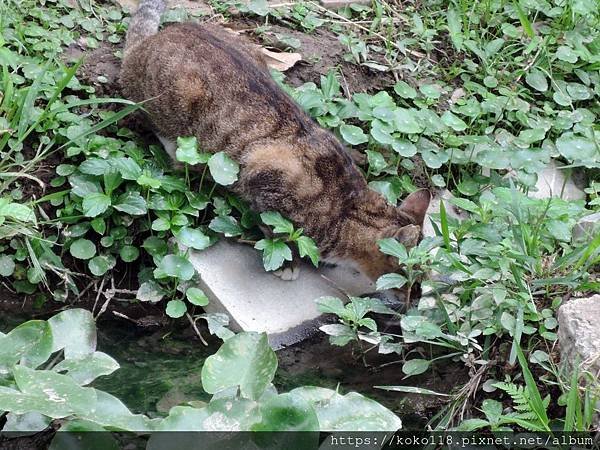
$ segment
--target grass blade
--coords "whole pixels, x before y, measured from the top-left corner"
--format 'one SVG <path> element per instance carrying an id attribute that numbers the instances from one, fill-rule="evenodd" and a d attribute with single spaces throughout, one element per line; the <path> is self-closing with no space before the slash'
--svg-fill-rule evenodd
<path id="1" fill-rule="evenodd" d="M 549 424 L 549 420 L 541 396 L 529 367 L 527 361 L 519 344 L 516 342 L 516 352 L 522 371 L 528 393 L 530 405 L 532 409 L 542 424 L 545 431 L 550 431 Z"/>
<path id="2" fill-rule="evenodd" d="M 448 251 L 451 251 L 450 239 L 448 227 L 448 222 L 447 213 L 444 204 L 443 200 L 440 200 L 440 219 L 442 236 L 446 247 Z"/>

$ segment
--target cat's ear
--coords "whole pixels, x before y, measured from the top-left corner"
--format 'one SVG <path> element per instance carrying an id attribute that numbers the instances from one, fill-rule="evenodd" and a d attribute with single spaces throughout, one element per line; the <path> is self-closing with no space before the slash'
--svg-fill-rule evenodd
<path id="1" fill-rule="evenodd" d="M 417 245 L 420 239 L 421 235 L 421 227 L 416 225 L 407 225 L 397 230 L 392 237 L 399 241 L 401 243 L 407 248 L 411 248 Z"/>
<path id="2" fill-rule="evenodd" d="M 399 207 L 403 212 L 413 217 L 417 225 L 422 226 L 425 216 L 427 210 L 431 199 L 431 195 L 429 191 L 425 189 L 422 189 L 409 194 Z"/>

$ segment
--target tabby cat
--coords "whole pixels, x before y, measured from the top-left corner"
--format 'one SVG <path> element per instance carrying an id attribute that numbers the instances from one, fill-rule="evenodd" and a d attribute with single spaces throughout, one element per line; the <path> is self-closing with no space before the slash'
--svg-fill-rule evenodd
<path id="1" fill-rule="evenodd" d="M 397 260 L 379 252 L 377 242 L 381 238 L 394 237 L 408 247 L 416 245 L 430 199 L 429 192 L 422 190 L 410 194 L 399 207 L 392 206 L 379 194 L 369 189 L 365 179 L 344 147 L 332 133 L 319 127 L 274 81 L 260 53 L 242 39 L 215 26 L 186 23 L 169 26 L 159 32 L 160 17 L 165 7 L 164 0 L 142 0 L 129 25 L 121 74 L 121 84 L 126 97 L 137 102 L 144 101 L 153 129 L 169 153 L 174 157 L 176 137 L 195 136 L 204 151 L 223 151 L 240 164 L 239 180 L 230 189 L 250 203 L 255 211 L 277 211 L 291 220 L 316 242 L 324 261 L 349 263 L 373 279 L 398 269 Z"/>

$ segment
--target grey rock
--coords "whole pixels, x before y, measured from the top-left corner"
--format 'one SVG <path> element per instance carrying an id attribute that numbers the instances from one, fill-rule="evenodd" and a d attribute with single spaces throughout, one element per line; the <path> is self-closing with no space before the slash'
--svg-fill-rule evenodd
<path id="1" fill-rule="evenodd" d="M 591 373 L 597 381 L 600 373 L 600 294 L 587 298 L 572 299 L 561 306 L 558 311 L 558 338 L 561 354 L 561 360 L 572 367 L 576 362 L 583 368 Z"/>
<path id="2" fill-rule="evenodd" d="M 343 298 L 345 293 L 352 295 L 362 295 L 376 291 L 374 284 L 358 271 L 336 267 L 325 267 L 317 269 L 302 262 L 298 279 L 293 281 L 285 281 L 264 270 L 260 253 L 250 246 L 227 240 L 222 240 L 213 246 L 201 252 L 190 251 L 188 258 L 200 275 L 200 286 L 209 298 L 210 302 L 204 309 L 209 313 L 227 313 L 231 319 L 231 328 L 235 331 L 248 331 L 267 332 L 272 347 L 280 348 L 300 341 L 318 333 L 318 327 L 324 323 L 315 303 L 316 299 L 323 296 L 335 296 Z"/>
<path id="3" fill-rule="evenodd" d="M 596 237 L 600 232 L 600 213 L 595 213 L 582 217 L 573 228 L 572 237 L 574 241 L 589 241 Z"/>
<path id="4" fill-rule="evenodd" d="M 581 176 L 576 172 L 570 174 L 568 169 L 562 169 L 563 165 L 553 160 L 538 174 L 538 179 L 535 188 L 537 189 L 529 191 L 529 197 L 540 199 L 556 197 L 566 200 L 581 200 L 586 198 L 586 193 L 574 182 Z"/>

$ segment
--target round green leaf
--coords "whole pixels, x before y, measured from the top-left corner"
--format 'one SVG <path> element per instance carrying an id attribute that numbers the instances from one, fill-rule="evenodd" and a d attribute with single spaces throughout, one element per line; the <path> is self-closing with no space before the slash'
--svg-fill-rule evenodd
<path id="1" fill-rule="evenodd" d="M 417 93 L 415 89 L 407 83 L 401 80 L 396 83 L 394 87 L 394 91 L 401 97 L 407 99 L 412 99 L 416 97 Z"/>
<path id="2" fill-rule="evenodd" d="M 443 123 L 449 127 L 456 131 L 463 131 L 467 129 L 467 124 L 461 119 L 450 111 L 446 111 L 441 118 Z"/>
<path id="3" fill-rule="evenodd" d="M 193 287 L 187 288 L 186 295 L 187 299 L 193 304 L 199 306 L 205 306 L 209 303 L 209 299 L 206 295 L 201 289 Z"/>
<path id="4" fill-rule="evenodd" d="M 411 134 L 418 133 L 423 129 L 418 122 L 415 113 L 411 110 L 402 108 L 398 108 L 394 111 L 395 117 L 395 121 L 396 130 L 402 133 Z"/>
<path id="5" fill-rule="evenodd" d="M 156 270 L 167 276 L 174 277 L 185 281 L 189 280 L 194 276 L 195 270 L 191 263 L 186 258 L 176 255 L 171 254 L 164 256 Z"/>
<path id="6" fill-rule="evenodd" d="M 402 371 L 408 376 L 418 375 L 427 371 L 430 365 L 430 361 L 422 359 L 413 359 L 404 363 L 402 367 Z"/>
<path id="7" fill-rule="evenodd" d="M 232 184 L 237 181 L 239 170 L 239 166 L 237 162 L 232 159 L 224 152 L 218 152 L 211 156 L 208 161 L 208 165 L 211 175 L 216 183 L 227 186 Z"/>
<path id="8" fill-rule="evenodd" d="M 417 147 L 411 142 L 405 139 L 395 139 L 392 144 L 392 148 L 399 154 L 404 157 L 409 158 L 413 156 L 417 153 Z"/>
<path id="9" fill-rule="evenodd" d="M 139 251 L 136 247 L 128 245 L 126 245 L 122 247 L 120 251 L 120 255 L 121 259 L 125 262 L 131 262 L 136 260 L 139 256 Z"/>
<path id="10" fill-rule="evenodd" d="M 88 261 L 88 267 L 91 273 L 96 276 L 101 276 L 105 274 L 111 267 L 110 261 L 105 255 L 99 255 L 94 257 Z"/>
<path id="11" fill-rule="evenodd" d="M 86 260 L 92 258 L 96 253 L 96 248 L 92 241 L 85 239 L 81 238 L 74 241 L 71 245 L 69 250 L 72 256 L 76 258 Z"/>
<path id="12" fill-rule="evenodd" d="M 13 259 L 10 256 L 6 255 L 0 255 L 0 275 L 6 277 L 11 276 L 13 273 L 15 268 L 15 264 Z"/>
<path id="13" fill-rule="evenodd" d="M 176 235 L 177 240 L 184 246 L 193 248 L 198 250 L 202 250 L 206 248 L 210 245 L 210 238 L 203 233 L 200 229 L 194 229 L 187 227 L 183 227 Z"/>
<path id="14" fill-rule="evenodd" d="M 187 308 L 184 302 L 180 300 L 172 300 L 167 303 L 166 310 L 167 315 L 173 318 L 179 318 L 183 316 L 186 312 Z"/>
<path id="15" fill-rule="evenodd" d="M 348 144 L 352 145 L 356 145 L 368 142 L 368 136 L 364 133 L 362 129 L 356 126 L 352 125 L 343 124 L 340 128 L 340 132 L 342 137 Z"/>
<path id="16" fill-rule="evenodd" d="M 527 75 L 525 80 L 529 85 L 535 89 L 540 92 L 546 92 L 548 88 L 548 83 L 545 74 L 541 70 L 533 68 Z"/>
<path id="17" fill-rule="evenodd" d="M 568 131 L 559 137 L 556 142 L 556 146 L 560 154 L 566 158 L 572 161 L 576 160 L 581 161 L 588 161 L 593 162 L 598 151 L 594 142 L 585 137 L 576 135 Z"/>

